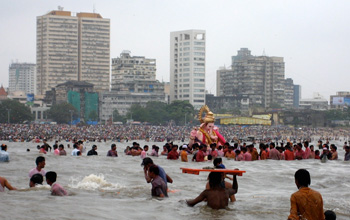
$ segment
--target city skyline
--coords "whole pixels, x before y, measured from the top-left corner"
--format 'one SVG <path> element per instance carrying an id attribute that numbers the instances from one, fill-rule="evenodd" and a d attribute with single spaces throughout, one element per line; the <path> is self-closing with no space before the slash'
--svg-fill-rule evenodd
<path id="1" fill-rule="evenodd" d="M 22 0 L 17 0 L 4 3 L 0 27 L 6 34 L 2 36 L 0 60 L 0 69 L 1 83 L 8 88 L 8 69 L 12 61 L 35 63 L 36 59 L 36 17 L 56 9 L 59 4 L 65 10 L 75 12 L 95 12 L 111 20 L 111 58 L 115 58 L 124 50 L 131 50 L 135 54 L 157 59 L 157 80 L 170 81 L 170 45 L 169 40 L 170 32 L 191 29 L 200 29 L 205 30 L 207 35 L 206 46 L 206 89 L 210 92 L 215 94 L 216 88 L 216 70 L 223 66 L 229 67 L 231 59 L 239 49 L 245 47 L 250 49 L 253 55 L 262 55 L 284 57 L 285 63 L 285 78 L 292 78 L 295 84 L 302 85 L 302 98 L 311 98 L 314 92 L 320 92 L 327 100 L 338 91 L 349 91 L 347 84 L 349 65 L 347 61 L 347 52 L 350 48 L 349 38 L 350 30 L 346 27 L 350 19 L 347 12 L 350 7 L 350 1 L 311 1 L 300 3 L 292 1 L 196 1 L 133 1 L 123 2 L 101 1 L 97 2 L 91 1 L 38 1 L 34 3 Z"/>

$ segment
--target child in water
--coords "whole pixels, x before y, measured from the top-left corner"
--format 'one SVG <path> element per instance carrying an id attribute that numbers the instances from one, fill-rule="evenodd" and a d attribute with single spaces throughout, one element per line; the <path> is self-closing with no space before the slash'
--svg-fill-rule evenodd
<path id="1" fill-rule="evenodd" d="M 229 197 L 237 193 L 238 189 L 238 185 L 236 177 L 236 175 L 233 176 L 233 179 L 232 188 L 224 188 L 221 184 L 224 178 L 224 174 L 220 172 L 211 172 L 208 177 L 209 181 L 209 184 L 210 188 L 205 190 L 196 198 L 192 200 L 186 200 L 186 201 L 189 206 L 193 206 L 202 201 L 206 200 L 208 206 L 214 209 L 222 209 L 227 207 L 228 205 Z"/>

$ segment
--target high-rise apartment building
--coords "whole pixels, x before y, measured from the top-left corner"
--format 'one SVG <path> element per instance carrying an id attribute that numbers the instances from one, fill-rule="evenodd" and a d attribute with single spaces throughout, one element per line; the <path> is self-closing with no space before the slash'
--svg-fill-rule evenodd
<path id="1" fill-rule="evenodd" d="M 109 90 L 110 70 L 110 20 L 102 18 L 101 15 L 94 13 L 77 13 L 74 17 L 70 11 L 57 10 L 59 11 L 52 11 L 45 15 L 37 17 L 37 94 L 42 95 L 47 91 L 59 84 L 72 80 L 83 81 L 93 84 L 96 91 L 102 91 Z"/>
<path id="2" fill-rule="evenodd" d="M 170 101 L 179 100 L 188 101 L 193 105 L 195 109 L 198 109 L 205 104 L 205 72 L 206 50 L 206 32 L 203 30 L 187 30 L 181 31 L 171 32 L 170 37 Z"/>
<path id="3" fill-rule="evenodd" d="M 100 98 L 101 102 L 100 111 L 100 117 L 102 121 L 114 120 L 112 118 L 113 111 L 117 110 L 120 115 L 125 115 L 133 104 L 138 104 L 144 106 L 150 101 L 155 101 L 166 102 L 166 98 L 164 88 L 164 83 L 159 82 L 156 78 L 156 59 L 147 58 L 143 56 L 131 56 L 129 51 L 123 51 L 118 58 L 112 58 L 112 70 L 111 91 L 101 93 Z"/>
<path id="4" fill-rule="evenodd" d="M 148 81 L 153 85 L 156 80 L 156 59 L 146 58 L 143 56 L 131 56 L 129 51 L 123 51 L 118 58 L 112 58 L 112 72 L 111 89 L 117 91 L 124 91 L 137 92 L 152 91 L 156 88 L 149 88 Z M 162 88 L 162 92 L 164 92 L 164 88 Z"/>
<path id="5" fill-rule="evenodd" d="M 299 85 L 294 85 L 294 92 L 293 103 L 293 107 L 295 108 L 299 108 L 301 97 L 301 86 Z"/>
<path id="6" fill-rule="evenodd" d="M 255 56 L 251 55 L 251 51 L 246 48 L 241 48 L 236 56 L 232 56 L 232 70 L 226 70 L 218 71 L 220 82 L 216 83 L 220 85 L 220 91 L 216 92 L 219 94 L 223 94 L 227 96 L 240 96 L 248 98 L 250 105 L 259 106 L 264 108 L 273 106 L 273 104 L 277 104 L 284 108 L 284 93 L 285 83 L 284 64 L 283 57 Z"/>
<path id="7" fill-rule="evenodd" d="M 294 107 L 294 86 L 293 79 L 289 78 L 288 77 L 285 81 L 285 87 L 284 92 L 285 96 L 284 101 L 284 107 L 288 109 L 290 109 Z"/>
<path id="8" fill-rule="evenodd" d="M 26 93 L 27 94 L 35 94 L 36 90 L 35 78 L 36 74 L 36 64 L 26 63 L 12 63 L 9 67 L 9 92 L 22 91 Z"/>

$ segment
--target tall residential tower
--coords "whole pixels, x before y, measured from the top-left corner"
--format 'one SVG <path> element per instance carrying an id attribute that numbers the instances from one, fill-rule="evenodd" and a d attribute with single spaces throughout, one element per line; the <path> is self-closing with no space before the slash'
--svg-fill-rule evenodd
<path id="1" fill-rule="evenodd" d="M 205 104 L 205 72 L 206 50 L 206 34 L 204 30 L 187 30 L 183 31 L 171 32 L 170 37 L 170 101 L 179 100 L 188 101 L 193 105 L 195 109 L 198 109 Z"/>
<path id="2" fill-rule="evenodd" d="M 216 83 L 220 85 L 218 93 L 220 95 L 222 94 L 228 96 L 241 96 L 249 99 L 249 104 L 253 106 L 257 106 L 266 108 L 276 106 L 284 107 L 285 89 L 285 73 L 283 57 L 253 56 L 248 48 L 241 48 L 236 56 L 232 56 L 232 70 L 221 70 L 216 73 L 220 76 L 216 78 L 221 81 Z"/>
<path id="3" fill-rule="evenodd" d="M 9 67 L 9 92 L 22 91 L 26 93 L 27 94 L 34 94 L 36 91 L 35 86 L 36 66 L 35 64 L 27 63 L 12 63 Z"/>
<path id="4" fill-rule="evenodd" d="M 43 95 L 57 85 L 71 80 L 84 81 L 94 84 L 95 91 L 102 91 L 109 90 L 110 70 L 110 20 L 102 18 L 101 15 L 94 13 L 77 13 L 74 17 L 70 11 L 57 10 L 59 11 L 52 11 L 45 15 L 37 17 L 37 95 Z"/>

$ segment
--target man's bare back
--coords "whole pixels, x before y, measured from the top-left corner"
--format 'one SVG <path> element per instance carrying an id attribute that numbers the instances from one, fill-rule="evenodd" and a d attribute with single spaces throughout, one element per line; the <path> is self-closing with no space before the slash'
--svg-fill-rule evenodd
<path id="1" fill-rule="evenodd" d="M 188 200 L 186 201 L 189 206 L 193 206 L 202 201 L 207 201 L 207 205 L 212 208 L 215 209 L 223 209 L 227 207 L 228 205 L 229 197 L 237 193 L 238 189 L 238 186 L 236 176 L 234 176 L 233 181 L 232 188 L 226 189 L 221 186 L 220 183 L 222 180 L 222 174 L 220 173 L 216 173 L 212 172 L 209 176 L 209 178 L 215 179 L 212 183 L 209 189 L 204 190 L 198 197 L 192 200 Z"/>

